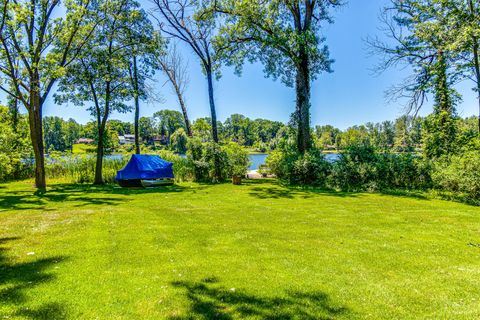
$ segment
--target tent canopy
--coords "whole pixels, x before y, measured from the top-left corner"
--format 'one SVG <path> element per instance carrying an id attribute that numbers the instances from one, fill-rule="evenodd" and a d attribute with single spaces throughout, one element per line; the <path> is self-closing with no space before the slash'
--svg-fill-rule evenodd
<path id="1" fill-rule="evenodd" d="M 134 154 L 126 166 L 122 170 L 118 171 L 116 176 L 116 180 L 133 180 L 138 179 L 142 180 L 153 179 L 170 178 L 174 178 L 173 171 L 173 164 L 162 159 L 156 155 L 140 155 Z"/>

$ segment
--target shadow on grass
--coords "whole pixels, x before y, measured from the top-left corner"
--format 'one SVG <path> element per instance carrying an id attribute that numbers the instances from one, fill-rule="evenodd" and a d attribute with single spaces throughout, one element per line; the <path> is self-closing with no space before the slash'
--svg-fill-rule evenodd
<path id="1" fill-rule="evenodd" d="M 320 319 L 333 319 L 340 316 L 349 314 L 350 310 L 345 307 L 333 304 L 328 295 L 322 292 L 288 292 L 281 297 L 270 298 L 253 295 L 240 290 L 228 289 L 220 285 L 217 278 L 208 278 L 199 282 L 181 281 L 173 282 L 172 285 L 185 291 L 186 296 L 189 300 L 190 305 L 185 316 L 176 316 L 169 318 L 178 320 L 183 319 L 241 319 L 245 318 L 266 319 L 303 319 L 307 320 Z"/>
<path id="2" fill-rule="evenodd" d="M 84 184 L 55 184 L 50 186 L 47 192 L 34 194 L 30 191 L 10 191 L 0 197 L 0 211 L 11 210 L 39 210 L 46 211 L 55 210 L 45 207 L 50 203 L 75 202 L 74 207 L 80 207 L 90 205 L 108 205 L 110 206 L 117 205 L 127 200 L 123 195 L 134 195 L 138 194 L 182 192 L 189 188 L 176 185 L 156 188 L 150 188 L 126 189 L 117 187 L 113 185 L 95 186 Z M 200 190 L 197 186 L 196 190 Z"/>
<path id="3" fill-rule="evenodd" d="M 249 194 L 259 199 L 294 199 L 298 198 L 305 199 L 311 198 L 317 195 L 331 196 L 336 197 L 358 197 L 360 193 L 343 192 L 315 187 L 307 186 L 290 186 L 284 185 L 273 179 L 258 179 L 254 180 L 246 180 L 245 185 L 251 186 Z"/>
<path id="4" fill-rule="evenodd" d="M 34 287 L 53 280 L 55 276 L 46 270 L 65 260 L 65 257 L 54 257 L 39 259 L 27 262 L 13 262 L 6 254 L 7 250 L 4 246 L 9 243 L 20 239 L 16 237 L 4 238 L 0 238 L 0 304 L 3 310 L 11 310 L 11 314 L 4 314 L 3 318 L 14 317 L 18 317 L 30 319 L 64 319 L 65 311 L 64 307 L 57 303 L 48 303 L 35 308 L 28 308 L 24 305 L 29 302 L 26 293 Z"/>

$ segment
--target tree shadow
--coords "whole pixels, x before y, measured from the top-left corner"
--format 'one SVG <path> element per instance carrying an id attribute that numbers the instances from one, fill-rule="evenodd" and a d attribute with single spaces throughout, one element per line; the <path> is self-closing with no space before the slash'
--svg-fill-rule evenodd
<path id="1" fill-rule="evenodd" d="M 316 187 L 306 186 L 292 186 L 284 185 L 275 180 L 269 179 L 248 180 L 245 184 L 251 186 L 256 186 L 250 188 L 250 195 L 259 199 L 293 199 L 297 198 L 306 199 L 311 198 L 317 195 L 340 197 L 358 197 L 360 193 L 345 192 L 341 192 L 333 190 Z M 264 186 L 266 184 L 269 186 Z"/>
<path id="2" fill-rule="evenodd" d="M 64 307 L 58 303 L 50 303 L 42 305 L 36 308 L 28 308 L 24 305 L 28 302 L 26 292 L 34 287 L 53 280 L 55 276 L 47 270 L 67 258 L 59 256 L 39 259 L 27 262 L 13 262 L 8 258 L 5 244 L 18 240 L 18 237 L 5 237 L 0 239 L 0 304 L 8 310 L 12 310 L 11 316 L 19 316 L 23 318 L 36 319 L 63 319 L 65 312 Z M 2 315 L 6 318 L 10 315 Z"/>
<path id="3" fill-rule="evenodd" d="M 327 294 L 318 291 L 312 292 L 287 291 L 283 296 L 271 298 L 267 297 L 262 297 L 247 293 L 242 290 L 228 289 L 219 284 L 218 278 L 210 277 L 199 282 L 183 281 L 177 281 L 172 283 L 172 285 L 185 291 L 186 296 L 189 300 L 190 305 L 185 316 L 174 316 L 169 318 L 173 320 L 188 319 L 240 319 L 250 317 L 258 319 L 279 319 L 283 320 L 296 319 L 314 320 L 319 319 L 333 319 L 350 314 L 350 309 L 333 303 Z"/>
<path id="4" fill-rule="evenodd" d="M 128 199 L 122 196 L 157 193 L 175 193 L 182 192 L 192 189 L 181 186 L 175 185 L 156 188 L 140 188 L 132 189 L 120 188 L 113 185 L 95 186 L 84 184 L 54 184 L 49 187 L 48 192 L 42 193 L 34 193 L 27 191 L 10 191 L 0 197 L 0 212 L 10 210 L 34 210 L 49 211 L 54 210 L 46 207 L 49 203 L 72 202 L 77 202 L 72 207 L 81 207 L 89 205 L 107 205 L 111 206 L 118 205 Z M 195 192 L 201 189 L 197 187 L 191 192 Z"/>

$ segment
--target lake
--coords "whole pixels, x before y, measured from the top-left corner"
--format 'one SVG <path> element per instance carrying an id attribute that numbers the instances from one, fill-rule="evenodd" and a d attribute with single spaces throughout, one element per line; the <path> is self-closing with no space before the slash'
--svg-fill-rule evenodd
<path id="1" fill-rule="evenodd" d="M 257 170 L 260 166 L 261 165 L 265 163 L 266 159 L 268 156 L 268 154 L 250 154 L 249 156 L 251 163 L 249 170 Z M 334 162 L 338 160 L 339 158 L 339 154 L 325 154 L 325 159 L 330 162 Z"/>

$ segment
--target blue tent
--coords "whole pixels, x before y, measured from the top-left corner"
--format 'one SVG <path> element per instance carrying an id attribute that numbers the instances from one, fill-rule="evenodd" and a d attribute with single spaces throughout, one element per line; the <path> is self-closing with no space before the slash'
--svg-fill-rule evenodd
<path id="1" fill-rule="evenodd" d="M 140 155 L 134 154 L 126 166 L 122 170 L 118 171 L 115 179 L 119 182 L 126 181 L 136 181 L 162 179 L 174 179 L 173 168 L 173 164 L 162 159 L 156 155 Z"/>

